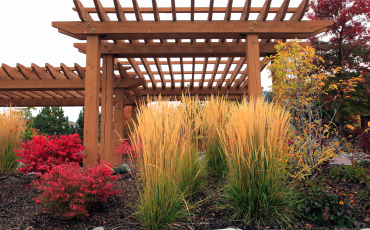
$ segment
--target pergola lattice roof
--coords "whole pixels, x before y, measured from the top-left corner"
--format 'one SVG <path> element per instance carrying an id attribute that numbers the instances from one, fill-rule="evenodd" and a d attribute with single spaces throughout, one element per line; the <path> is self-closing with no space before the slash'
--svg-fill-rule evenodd
<path id="1" fill-rule="evenodd" d="M 280 7 L 270 7 L 272 0 L 265 0 L 263 7 L 251 7 L 251 0 L 246 0 L 244 7 L 232 7 L 233 0 L 225 1 L 225 7 L 214 7 L 214 0 L 210 0 L 209 7 L 195 7 L 195 0 L 189 0 L 191 7 L 176 7 L 175 0 L 171 0 L 171 7 L 158 7 L 156 0 L 152 0 L 152 7 L 140 8 L 136 0 L 132 0 L 133 7 L 122 6 L 119 0 L 113 0 L 115 7 L 104 8 L 99 0 L 94 0 L 95 8 L 85 8 L 79 0 L 74 0 L 75 8 L 82 22 L 52 22 L 61 33 L 83 40 L 92 35 L 99 35 L 102 40 L 101 55 L 114 55 L 115 76 L 114 87 L 126 89 L 125 104 L 134 104 L 136 99 L 148 95 L 180 96 L 185 88 L 192 95 L 228 94 L 231 99 L 240 99 L 240 95 L 248 93 L 248 71 L 246 57 L 246 34 L 257 34 L 259 38 L 259 49 L 260 57 L 264 57 L 275 52 L 274 46 L 277 42 L 272 39 L 308 38 L 321 32 L 331 25 L 332 21 L 301 21 L 307 9 L 309 0 L 302 0 L 298 7 L 289 8 L 290 0 L 285 0 Z M 86 69 L 76 64 L 73 68 L 62 64 L 59 68 L 46 64 L 44 68 L 33 64 L 28 68 L 20 64 L 13 68 L 4 64 L 0 70 L 0 107 L 11 104 L 19 106 L 84 106 Z M 76 43 L 75 47 L 81 52 L 86 52 L 87 47 L 86 43 Z M 161 21 L 162 12 L 172 14 L 172 21 Z M 224 21 L 213 20 L 215 12 L 224 14 Z M 177 20 L 180 13 L 190 14 L 190 20 Z M 154 21 L 144 20 L 142 14 L 153 14 Z M 207 14 L 207 21 L 196 20 L 198 14 Z M 126 14 L 135 14 L 136 21 L 127 21 Z M 267 59 L 263 58 L 260 62 L 260 71 L 265 68 Z M 240 20 L 233 20 L 232 14 L 240 14 Z M 256 20 L 249 20 L 252 13 L 258 14 Z M 94 21 L 91 14 L 97 14 L 100 21 Z M 275 15 L 273 20 L 266 20 L 269 13 Z M 292 13 L 291 18 L 286 18 L 287 13 Z"/>

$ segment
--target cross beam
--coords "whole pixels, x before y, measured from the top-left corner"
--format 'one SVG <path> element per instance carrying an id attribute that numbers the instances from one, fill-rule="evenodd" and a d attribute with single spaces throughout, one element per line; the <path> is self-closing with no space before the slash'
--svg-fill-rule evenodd
<path id="1" fill-rule="evenodd" d="M 151 43 L 147 44 L 143 43 L 128 44 L 122 43 L 114 43 L 102 44 L 101 49 L 101 54 L 112 54 L 119 58 L 136 58 L 169 57 L 245 57 L 246 53 L 245 50 L 246 42 L 234 42 L 218 43 L 214 42 L 206 43 L 205 42 L 199 43 L 186 43 L 182 42 L 180 43 Z M 274 46 L 278 44 L 278 42 L 268 42 L 264 41 L 259 43 L 260 57 L 264 57 L 277 52 Z M 75 43 L 74 47 L 84 51 L 86 50 L 86 43 Z M 303 42 L 299 44 L 304 47 L 311 44 L 308 42 Z"/>
<path id="2" fill-rule="evenodd" d="M 72 36 L 77 35 L 77 39 L 85 39 L 89 35 L 97 35 L 106 40 L 137 39 L 243 39 L 248 34 L 256 34 L 261 39 L 288 39 L 297 38 L 302 39 L 311 37 L 322 30 L 334 24 L 332 20 L 312 21 L 251 21 L 234 20 L 230 21 L 140 21 L 122 21 L 88 22 L 53 22 L 52 26 L 68 33 Z"/>
<path id="3" fill-rule="evenodd" d="M 0 101 L 0 107 L 16 106 L 19 107 L 34 107 L 55 106 L 84 106 L 85 104 L 85 100 L 83 97 L 75 98 L 71 97 L 69 98 L 1 98 Z M 124 98 L 124 103 L 127 107 L 128 106 L 136 105 L 136 101 L 132 98 Z M 101 104 L 100 100 L 98 104 Z"/>
<path id="4" fill-rule="evenodd" d="M 74 79 L 59 78 L 55 79 L 8 79 L 0 80 L 0 91 L 58 91 L 85 90 L 85 79 Z M 137 87 L 146 83 L 145 79 L 139 78 L 126 78 L 122 79 L 116 77 L 114 80 L 113 87 L 116 88 L 132 89 Z"/>

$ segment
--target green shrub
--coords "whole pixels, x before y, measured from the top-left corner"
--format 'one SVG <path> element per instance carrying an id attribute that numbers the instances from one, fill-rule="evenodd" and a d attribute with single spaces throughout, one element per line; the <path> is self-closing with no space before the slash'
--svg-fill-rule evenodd
<path id="1" fill-rule="evenodd" d="M 127 168 L 123 166 L 119 166 L 114 168 L 113 167 L 113 171 L 114 171 L 116 175 L 125 174 L 129 172 Z"/>
<path id="2" fill-rule="evenodd" d="M 227 161 L 225 154 L 225 152 L 222 147 L 222 145 L 219 138 L 215 138 L 209 145 L 207 149 L 205 151 L 205 165 L 207 172 L 207 176 L 211 177 L 212 178 L 218 178 L 223 177 L 227 174 L 228 170 L 228 166 Z"/>
<path id="3" fill-rule="evenodd" d="M 335 178 L 342 179 L 343 182 L 347 182 L 346 181 L 358 183 L 358 182 L 363 183 L 370 181 L 369 171 L 368 173 L 365 168 L 361 167 L 354 161 L 352 166 L 345 166 L 335 167 L 330 170 L 329 175 L 331 178 Z"/>
<path id="4" fill-rule="evenodd" d="M 354 217 L 354 210 L 350 204 L 350 197 L 348 194 L 334 193 L 327 191 L 321 186 L 315 185 L 310 181 L 302 194 L 301 194 L 304 199 L 304 201 L 298 205 L 298 209 L 305 218 L 312 221 L 317 225 L 337 225 L 340 227 L 346 227 L 353 228 L 357 223 Z"/>

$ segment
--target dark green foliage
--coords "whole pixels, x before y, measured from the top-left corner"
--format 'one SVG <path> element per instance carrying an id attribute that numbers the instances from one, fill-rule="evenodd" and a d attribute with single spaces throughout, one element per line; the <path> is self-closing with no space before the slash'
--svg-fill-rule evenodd
<path id="1" fill-rule="evenodd" d="M 227 174 L 228 170 L 228 165 L 225 153 L 223 149 L 220 141 L 219 138 L 215 138 L 217 139 L 213 140 L 206 150 L 205 157 L 205 163 L 207 172 L 207 176 L 211 177 L 212 178 L 219 178 L 223 177 Z"/>
<path id="2" fill-rule="evenodd" d="M 114 168 L 113 167 L 113 171 L 114 171 L 116 175 L 125 174 L 129 172 L 127 168 L 123 166 L 119 166 Z"/>
<path id="3" fill-rule="evenodd" d="M 367 200 L 369 203 L 370 201 L 370 182 L 368 182 L 367 185 L 368 186 L 364 189 L 360 190 L 359 194 L 359 198 Z"/>
<path id="4" fill-rule="evenodd" d="M 348 194 L 334 193 L 326 190 L 320 185 L 315 185 L 310 181 L 302 194 L 301 194 L 304 201 L 298 205 L 298 209 L 302 215 L 309 220 L 313 221 L 317 225 L 338 225 L 338 227 L 346 227 L 353 228 L 357 223 L 354 217 L 355 211 L 350 204 L 350 197 Z"/>
<path id="5" fill-rule="evenodd" d="M 38 115 L 33 119 L 34 128 L 39 129 L 41 133 L 45 133 L 49 135 L 67 135 L 75 132 L 74 131 L 69 125 L 68 122 L 68 117 L 64 117 L 64 112 L 62 108 L 60 107 L 43 107 Z"/>
<path id="6" fill-rule="evenodd" d="M 79 114 L 78 118 L 76 122 L 76 133 L 79 134 L 81 140 L 83 140 L 84 126 L 84 107 L 83 107 Z"/>
<path id="7" fill-rule="evenodd" d="M 76 131 L 75 131 L 80 137 L 83 142 L 84 126 L 84 107 L 83 107 L 79 114 L 78 118 L 76 122 Z M 99 111 L 99 128 L 98 139 L 100 142 L 100 135 L 101 119 L 101 114 Z"/>
<path id="8" fill-rule="evenodd" d="M 370 181 L 370 180 L 369 172 L 364 168 L 359 166 L 356 161 L 354 161 L 352 166 L 345 166 L 335 167 L 330 171 L 329 176 L 332 178 L 337 178 L 342 179 L 343 182 L 350 181 L 358 183 L 358 182 L 363 183 Z"/>

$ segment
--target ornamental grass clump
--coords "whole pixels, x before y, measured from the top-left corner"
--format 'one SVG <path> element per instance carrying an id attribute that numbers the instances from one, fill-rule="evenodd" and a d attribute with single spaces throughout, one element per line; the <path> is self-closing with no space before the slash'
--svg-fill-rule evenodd
<path id="1" fill-rule="evenodd" d="M 233 104 L 231 103 L 223 97 L 218 97 L 212 96 L 207 98 L 203 108 L 202 124 L 201 133 L 203 137 L 202 146 L 203 146 L 205 167 L 208 175 L 210 177 L 218 178 L 223 176 L 227 173 L 228 167 L 224 150 L 223 150 L 219 133 L 217 130 L 218 127 L 222 129 L 226 122 L 229 115 L 229 112 Z"/>
<path id="2" fill-rule="evenodd" d="M 189 98 L 183 97 L 181 105 L 164 100 L 159 97 L 156 101 L 158 102 L 147 105 L 144 104 L 139 107 L 137 114 L 137 124 L 134 124 L 134 129 L 131 137 L 133 146 L 137 147 L 138 163 L 141 189 L 139 193 L 139 218 L 146 229 L 164 229 L 170 227 L 174 222 L 186 217 L 189 210 L 189 206 L 185 199 L 202 189 L 203 179 L 197 148 L 196 130 L 200 121 L 199 115 L 200 111 L 198 102 Z"/>
<path id="3" fill-rule="evenodd" d="M 0 115 L 0 173 L 9 173 L 14 172 L 18 164 L 17 160 L 18 158 L 14 150 L 20 148 L 20 144 L 22 140 L 22 134 L 26 127 L 26 120 L 22 119 L 19 111 L 13 108 L 6 108 Z"/>
<path id="4" fill-rule="evenodd" d="M 286 182 L 286 175 L 284 154 L 283 149 L 288 130 L 288 124 L 290 117 L 288 112 L 276 105 L 265 103 L 262 98 L 248 102 L 244 101 L 240 106 L 231 108 L 231 116 L 224 128 L 220 130 L 223 140 L 223 148 L 227 157 L 227 161 L 229 166 L 228 179 L 223 198 L 223 206 L 229 211 L 233 218 L 241 218 L 247 221 L 254 219 L 261 221 L 265 221 L 282 226 L 293 222 L 298 199 L 296 194 L 292 185 Z"/>

